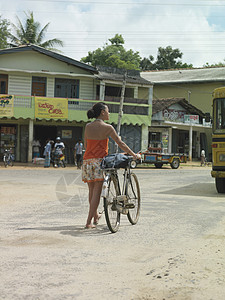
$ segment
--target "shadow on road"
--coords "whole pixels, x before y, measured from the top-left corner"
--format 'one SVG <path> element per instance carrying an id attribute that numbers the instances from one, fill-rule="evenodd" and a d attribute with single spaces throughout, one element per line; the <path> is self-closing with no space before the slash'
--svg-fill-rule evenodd
<path id="1" fill-rule="evenodd" d="M 206 197 L 223 198 L 225 197 L 225 194 L 218 194 L 216 190 L 215 185 L 214 183 L 194 183 L 183 187 L 165 191 L 161 192 L 159 192 L 159 194 L 163 194 L 180 195 L 202 196 Z"/>
<path id="2" fill-rule="evenodd" d="M 18 228 L 18 230 L 23 231 L 59 231 L 60 234 L 64 235 L 77 236 L 95 235 L 110 234 L 110 232 L 106 226 L 107 225 L 99 225 L 95 228 L 93 229 L 85 229 L 84 226 L 77 225 L 73 226 L 66 226 L 42 227 L 32 227 L 22 228 Z"/>

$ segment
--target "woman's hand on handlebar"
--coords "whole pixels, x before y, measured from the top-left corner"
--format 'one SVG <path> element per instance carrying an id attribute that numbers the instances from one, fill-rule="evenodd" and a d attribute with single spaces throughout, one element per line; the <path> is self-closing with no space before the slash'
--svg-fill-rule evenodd
<path id="1" fill-rule="evenodd" d="M 134 160 L 141 160 L 141 155 L 139 153 L 135 154 L 135 153 L 132 155 L 128 153 L 124 152 L 125 153 L 121 153 L 132 157 L 133 157 Z"/>
<path id="2" fill-rule="evenodd" d="M 141 160 L 141 156 L 138 152 L 137 155 L 136 153 L 134 159 L 137 160 Z"/>

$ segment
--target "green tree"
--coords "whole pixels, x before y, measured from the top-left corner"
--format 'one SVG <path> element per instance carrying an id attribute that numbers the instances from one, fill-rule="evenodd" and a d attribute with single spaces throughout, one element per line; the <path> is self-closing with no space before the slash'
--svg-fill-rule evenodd
<path id="1" fill-rule="evenodd" d="M 10 24 L 8 20 L 6 19 L 2 19 L 2 16 L 0 16 L 0 49 L 3 49 L 8 47 L 8 39 L 10 35 L 10 31 L 9 26 Z"/>
<path id="2" fill-rule="evenodd" d="M 127 50 L 123 47 L 125 42 L 122 36 L 123 35 L 116 34 L 113 38 L 109 39 L 110 45 L 106 44 L 103 48 L 99 48 L 93 51 L 94 52 L 89 51 L 87 56 L 82 58 L 81 61 L 89 64 L 96 67 L 98 65 L 114 67 L 119 68 L 130 69 L 134 69 L 139 70 L 140 63 L 141 59 L 139 52 L 135 52 L 132 50 Z"/>
<path id="3" fill-rule="evenodd" d="M 150 54 L 149 58 L 143 58 L 140 63 L 140 67 L 142 71 L 149 70 L 154 70 L 155 68 L 155 66 L 153 62 L 154 61 L 154 57 L 151 55 Z"/>
<path id="4" fill-rule="evenodd" d="M 183 54 L 178 48 L 174 49 L 170 46 L 165 47 L 167 48 L 160 47 L 158 48 L 158 52 L 156 61 L 154 62 L 153 63 L 154 58 L 152 55 L 151 57 L 142 59 L 141 64 L 141 69 L 144 70 L 155 70 L 168 69 L 187 68 L 191 68 L 194 66 L 191 64 L 182 63 L 181 59 L 183 55 Z"/>
<path id="5" fill-rule="evenodd" d="M 220 62 L 215 64 L 209 64 L 208 62 L 202 66 L 205 68 L 220 67 L 224 67 L 225 65 L 225 60 L 224 58 L 224 62 Z"/>
<path id="6" fill-rule="evenodd" d="M 34 20 L 33 12 L 29 12 L 27 15 L 25 12 L 26 18 L 24 25 L 21 21 L 17 16 L 17 26 L 13 24 L 12 25 L 13 30 L 15 35 L 11 34 L 11 41 L 13 46 L 16 46 L 32 44 L 37 45 L 49 50 L 57 50 L 52 47 L 56 46 L 54 45 L 63 46 L 63 42 L 60 40 L 55 38 L 50 40 L 44 41 L 43 40 L 50 23 L 48 23 L 42 28 L 41 29 L 41 24 L 37 21 Z"/>

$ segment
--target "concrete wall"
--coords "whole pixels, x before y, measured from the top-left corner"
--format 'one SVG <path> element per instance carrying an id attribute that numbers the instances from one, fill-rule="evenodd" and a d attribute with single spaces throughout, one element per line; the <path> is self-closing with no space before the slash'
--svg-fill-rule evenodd
<path id="1" fill-rule="evenodd" d="M 204 112 L 210 112 L 211 116 L 212 114 L 212 93 L 215 88 L 219 87 L 224 86 L 223 82 L 218 82 L 214 83 L 204 83 L 198 84 L 200 83 L 192 84 L 183 84 L 179 83 L 172 85 L 173 84 L 168 85 L 164 84 L 154 84 L 153 93 L 153 98 L 156 99 L 165 98 L 178 97 L 182 97 L 186 99 L 187 101 L 190 100 L 190 104 L 194 105 L 196 107 Z"/>
<path id="2" fill-rule="evenodd" d="M 48 56 L 31 50 L 32 51 L 27 51 L 8 54 L 0 55 L 0 64 L 1 68 L 24 70 L 36 71 L 57 72 L 63 73 L 86 74 L 91 74 L 85 70 L 68 64 Z"/>

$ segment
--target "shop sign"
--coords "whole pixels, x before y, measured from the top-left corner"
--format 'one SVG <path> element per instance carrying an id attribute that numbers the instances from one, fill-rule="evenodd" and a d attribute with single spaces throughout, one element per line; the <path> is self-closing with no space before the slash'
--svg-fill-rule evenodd
<path id="1" fill-rule="evenodd" d="M 57 119 L 68 119 L 68 99 L 58 98 L 35 97 L 35 118 Z"/>
<path id="2" fill-rule="evenodd" d="M 185 111 L 184 113 L 184 111 L 180 111 L 173 109 L 165 109 L 163 112 L 163 114 L 164 120 L 180 122 L 183 122 L 184 118 Z"/>
<path id="3" fill-rule="evenodd" d="M 13 110 L 14 96 L 12 95 L 0 95 L 0 116 L 3 117 L 12 117 L 13 115 Z"/>
<path id="4" fill-rule="evenodd" d="M 72 139 L 72 130 L 62 130 L 62 138 L 63 138 L 66 139 L 64 138 Z"/>
<path id="5" fill-rule="evenodd" d="M 184 118 L 184 123 L 199 124 L 199 115 L 185 115 Z"/>
<path id="6" fill-rule="evenodd" d="M 1 134 L 8 135 L 12 135 L 16 134 L 16 130 L 15 127 L 2 126 L 1 129 Z"/>

